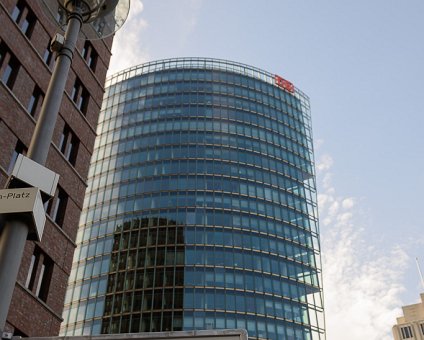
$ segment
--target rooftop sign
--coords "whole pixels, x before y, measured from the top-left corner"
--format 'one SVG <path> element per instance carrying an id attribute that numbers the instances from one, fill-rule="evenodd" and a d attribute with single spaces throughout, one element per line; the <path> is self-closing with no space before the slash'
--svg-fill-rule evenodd
<path id="1" fill-rule="evenodd" d="M 295 89 L 293 83 L 292 83 L 281 77 L 277 75 L 275 75 L 275 84 L 279 87 L 291 93 L 294 93 Z"/>

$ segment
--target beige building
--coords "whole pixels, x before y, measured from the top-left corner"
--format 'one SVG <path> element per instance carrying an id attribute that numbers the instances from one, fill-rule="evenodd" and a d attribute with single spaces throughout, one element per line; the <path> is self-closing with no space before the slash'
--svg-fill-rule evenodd
<path id="1" fill-rule="evenodd" d="M 419 303 L 402 307 L 403 313 L 402 317 L 397 318 L 397 323 L 392 329 L 393 334 L 395 340 L 407 339 L 424 340 L 424 293 L 420 294 L 421 302 Z"/>

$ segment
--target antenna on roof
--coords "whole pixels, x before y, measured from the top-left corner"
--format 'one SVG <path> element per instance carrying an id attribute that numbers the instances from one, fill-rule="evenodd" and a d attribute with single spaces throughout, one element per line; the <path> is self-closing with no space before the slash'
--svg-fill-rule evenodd
<path id="1" fill-rule="evenodd" d="M 423 274 L 422 274 L 418 259 L 418 257 L 416 257 L 416 262 L 419 274 L 420 275 L 421 283 L 423 286 L 424 289 L 424 283 Z"/>

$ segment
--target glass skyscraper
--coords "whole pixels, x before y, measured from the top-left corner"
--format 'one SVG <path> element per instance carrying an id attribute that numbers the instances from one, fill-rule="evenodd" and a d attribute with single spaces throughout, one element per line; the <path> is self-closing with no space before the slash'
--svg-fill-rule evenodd
<path id="1" fill-rule="evenodd" d="M 228 61 L 202 58 L 182 58 L 151 62 L 121 72 L 108 79 L 89 175 L 89 179 L 66 298 L 61 335 L 70 335 L 226 328 L 245 328 L 251 339 L 293 340 L 325 339 L 321 279 L 319 237 L 309 101 L 306 95 L 281 77 L 250 66 Z"/>

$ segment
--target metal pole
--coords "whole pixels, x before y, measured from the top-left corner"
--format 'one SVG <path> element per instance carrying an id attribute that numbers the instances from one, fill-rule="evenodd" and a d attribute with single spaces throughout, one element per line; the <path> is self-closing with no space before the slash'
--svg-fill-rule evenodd
<path id="1" fill-rule="evenodd" d="M 424 280 L 423 275 L 421 271 L 421 269 L 419 263 L 418 257 L 416 257 L 416 262 L 420 278 L 421 282 L 421 283 L 424 289 Z"/>
<path id="2" fill-rule="evenodd" d="M 81 29 L 82 19 L 81 15 L 75 13 L 71 13 L 68 19 L 68 26 L 65 35 L 65 42 L 56 59 L 56 63 L 40 113 L 40 115 L 35 128 L 27 155 L 28 157 L 42 165 L 45 165 L 57 118 L 72 60 L 73 54 L 80 29 Z"/>
<path id="3" fill-rule="evenodd" d="M 4 331 L 4 328 L 15 285 L 28 232 L 28 227 L 24 222 L 18 221 L 14 221 L 6 222 L 0 238 L 0 292 L 1 296 L 0 309 L 0 330 Z M 1 331 L 0 338 L 2 333 Z"/>
<path id="4" fill-rule="evenodd" d="M 27 156 L 42 165 L 45 165 L 47 158 L 56 122 L 74 52 L 79 33 L 82 23 L 82 17 L 77 11 L 68 15 L 68 24 L 66 32 L 64 45 L 58 53 L 55 66 L 41 110 L 40 116 L 37 122 L 32 138 Z M 7 316 L 25 245 L 29 229 L 29 227 L 18 219 L 12 219 L 6 222 L 1 232 L 0 239 L 0 338 L 3 333 Z"/>

